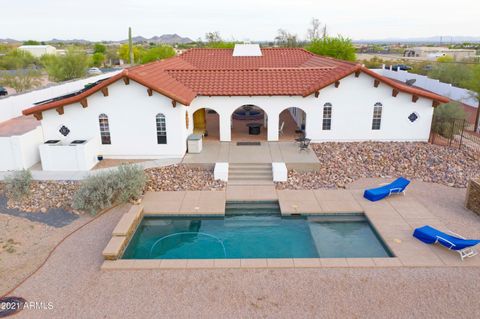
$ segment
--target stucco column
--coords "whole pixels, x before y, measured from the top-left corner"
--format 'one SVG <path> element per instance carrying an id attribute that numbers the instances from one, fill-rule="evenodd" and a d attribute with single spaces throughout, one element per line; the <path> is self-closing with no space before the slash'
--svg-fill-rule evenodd
<path id="1" fill-rule="evenodd" d="M 279 126 L 279 115 L 278 113 L 276 114 L 269 114 L 268 119 L 268 130 L 267 128 L 268 141 L 278 141 L 279 139 L 279 132 L 278 134 Z"/>
<path id="2" fill-rule="evenodd" d="M 220 141 L 225 142 L 230 142 L 231 140 L 231 115 L 219 114 L 219 119 Z"/>

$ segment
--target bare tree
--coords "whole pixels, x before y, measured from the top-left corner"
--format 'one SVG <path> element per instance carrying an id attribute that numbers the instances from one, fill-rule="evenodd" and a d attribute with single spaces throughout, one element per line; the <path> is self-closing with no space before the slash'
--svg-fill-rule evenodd
<path id="1" fill-rule="evenodd" d="M 310 25 L 311 26 L 307 31 L 307 38 L 310 42 L 311 41 L 320 37 L 320 30 L 321 24 L 318 18 L 312 18 Z"/>
<path id="2" fill-rule="evenodd" d="M 307 31 L 307 39 L 310 41 L 321 38 L 325 38 L 327 35 L 327 28 L 326 24 L 322 26 L 322 23 L 316 18 L 312 18 L 310 25 L 311 26 Z"/>
<path id="3" fill-rule="evenodd" d="M 292 34 L 283 29 L 278 29 L 278 34 L 275 38 L 276 43 L 280 46 L 285 47 L 297 47 L 298 45 L 298 38 L 296 34 Z"/>
<path id="4" fill-rule="evenodd" d="M 213 31 L 215 32 L 210 32 L 206 33 L 205 37 L 207 42 L 210 43 L 214 43 L 221 42 L 223 41 L 221 37 L 219 32 L 217 31 Z"/>

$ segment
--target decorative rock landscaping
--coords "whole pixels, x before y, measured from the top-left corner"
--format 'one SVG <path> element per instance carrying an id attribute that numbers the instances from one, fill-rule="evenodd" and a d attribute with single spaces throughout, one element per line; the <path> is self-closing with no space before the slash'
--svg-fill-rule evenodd
<path id="1" fill-rule="evenodd" d="M 361 178 L 372 177 L 392 178 L 400 176 L 429 182 L 442 184 L 453 187 L 466 187 L 469 179 L 480 177 L 480 154 L 468 149 L 451 148 L 424 143 L 397 142 L 393 143 L 371 142 L 362 142 L 360 143 L 327 143 L 313 144 L 312 148 L 321 162 L 319 171 L 311 172 L 298 172 L 290 169 L 287 182 L 276 183 L 277 189 L 308 189 L 331 188 L 344 188 L 346 184 Z"/>
<path id="2" fill-rule="evenodd" d="M 177 191 L 192 190 L 190 191 L 199 190 L 221 190 L 225 188 L 225 182 L 214 180 L 213 171 L 207 169 L 197 168 L 179 164 L 180 165 L 174 165 L 156 168 L 148 169 L 145 171 L 149 180 L 146 186 L 146 191 Z"/>
<path id="3" fill-rule="evenodd" d="M 32 181 L 30 188 L 30 195 L 18 201 L 11 199 L 8 200 L 7 207 L 13 209 L 18 209 L 25 212 L 40 212 L 45 213 L 52 208 L 61 208 L 69 210 L 72 210 L 72 199 L 79 186 L 79 182 L 75 181 Z M 0 195 L 3 191 L 0 185 Z"/>

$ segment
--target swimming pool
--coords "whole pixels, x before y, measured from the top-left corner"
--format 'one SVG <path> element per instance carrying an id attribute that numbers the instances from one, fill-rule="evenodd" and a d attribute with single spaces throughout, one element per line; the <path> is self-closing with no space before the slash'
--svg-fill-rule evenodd
<path id="1" fill-rule="evenodd" d="M 345 257 L 392 257 L 391 253 L 378 236 L 363 214 L 346 214 L 303 216 L 281 216 L 278 208 L 266 207 L 226 208 L 226 215 L 221 217 L 167 217 L 145 216 L 124 252 L 123 259 L 206 259 L 269 258 L 322 258 Z"/>

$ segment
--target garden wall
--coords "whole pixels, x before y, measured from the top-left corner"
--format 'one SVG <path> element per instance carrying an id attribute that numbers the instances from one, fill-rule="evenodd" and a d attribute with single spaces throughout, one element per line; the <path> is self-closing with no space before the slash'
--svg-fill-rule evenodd
<path id="1" fill-rule="evenodd" d="M 470 209 L 471 210 L 477 214 L 480 215 L 480 180 L 470 180 L 467 190 L 466 201 L 466 208 Z"/>

